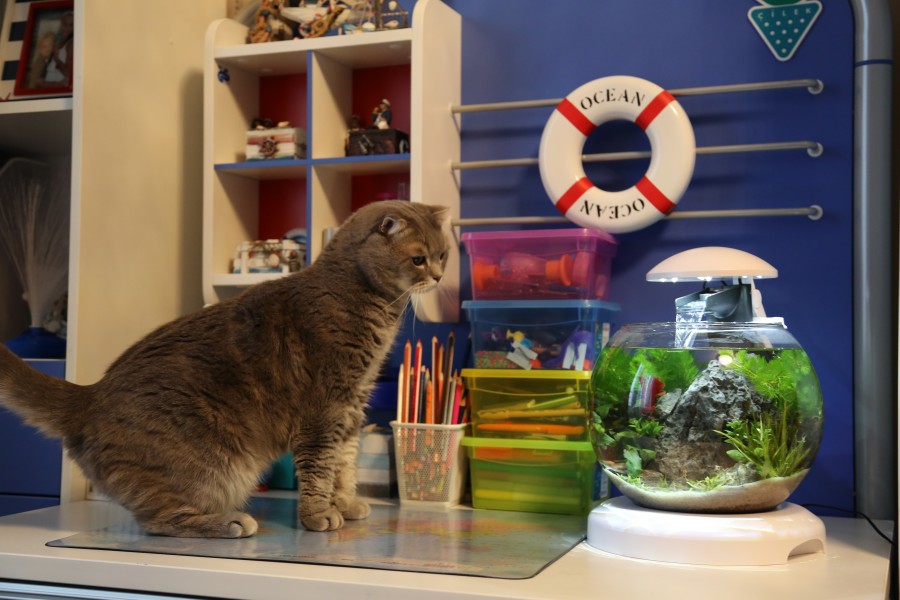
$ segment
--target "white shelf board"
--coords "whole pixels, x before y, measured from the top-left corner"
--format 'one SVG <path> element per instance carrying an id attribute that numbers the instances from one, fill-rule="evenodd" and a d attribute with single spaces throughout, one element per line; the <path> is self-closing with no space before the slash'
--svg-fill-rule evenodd
<path id="1" fill-rule="evenodd" d="M 220 163 L 215 165 L 215 171 L 237 175 L 259 180 L 300 179 L 306 177 L 308 162 L 304 159 L 261 161 L 246 161 L 234 163 Z"/>
<path id="2" fill-rule="evenodd" d="M 314 52 L 325 55 L 350 68 L 357 69 L 407 64 L 411 63 L 411 30 L 406 28 L 392 31 L 383 31 L 353 35 L 328 36 L 322 38 L 224 46 L 216 48 L 214 56 L 218 65 L 230 68 L 237 68 L 264 76 L 307 73 L 307 53 Z"/>
<path id="3" fill-rule="evenodd" d="M 71 153 L 72 109 L 72 97 L 61 97 L 24 100 L 13 100 L 0 102 L 0 148 L 3 154 L 8 156 L 61 155 Z"/>

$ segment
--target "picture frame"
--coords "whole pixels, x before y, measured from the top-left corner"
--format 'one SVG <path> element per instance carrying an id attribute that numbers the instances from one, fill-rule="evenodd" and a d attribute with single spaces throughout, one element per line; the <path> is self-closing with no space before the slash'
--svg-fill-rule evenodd
<path id="1" fill-rule="evenodd" d="M 74 57 L 74 0 L 52 0 L 44 2 L 34 2 L 30 4 L 16 77 L 14 89 L 15 96 L 53 96 L 68 95 L 72 93 L 72 78 Z"/>

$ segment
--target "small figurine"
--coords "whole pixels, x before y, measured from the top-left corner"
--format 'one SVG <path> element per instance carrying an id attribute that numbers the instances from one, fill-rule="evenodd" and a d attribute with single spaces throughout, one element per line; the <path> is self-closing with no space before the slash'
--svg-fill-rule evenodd
<path id="1" fill-rule="evenodd" d="M 349 154 L 350 140 L 351 133 L 352 134 L 363 130 L 362 121 L 359 115 L 353 114 L 348 121 L 348 127 L 345 138 L 345 153 Z"/>
<path id="2" fill-rule="evenodd" d="M 293 35 L 291 28 L 280 16 L 281 0 L 261 0 L 259 8 L 256 13 L 253 25 L 247 34 L 247 43 L 262 43 L 266 42 L 291 39 Z"/>
<path id="3" fill-rule="evenodd" d="M 528 339 L 522 331 L 507 331 L 506 338 L 512 340 L 510 343 L 511 350 L 505 357 L 510 361 L 523 369 L 541 368 L 540 362 L 537 358 L 539 354 L 532 349 L 532 342 Z"/>
<path id="4" fill-rule="evenodd" d="M 391 104 L 388 99 L 382 99 L 380 103 L 372 110 L 372 119 L 373 127 L 379 129 L 389 129 L 391 124 L 392 117 Z"/>

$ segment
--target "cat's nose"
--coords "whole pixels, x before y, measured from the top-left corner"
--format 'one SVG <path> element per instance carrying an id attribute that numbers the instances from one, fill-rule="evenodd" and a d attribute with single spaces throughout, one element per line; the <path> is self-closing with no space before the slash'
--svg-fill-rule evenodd
<path id="1" fill-rule="evenodd" d="M 432 276 L 435 281 L 435 283 L 439 283 L 442 277 L 442 275 L 440 274 L 435 274 Z"/>

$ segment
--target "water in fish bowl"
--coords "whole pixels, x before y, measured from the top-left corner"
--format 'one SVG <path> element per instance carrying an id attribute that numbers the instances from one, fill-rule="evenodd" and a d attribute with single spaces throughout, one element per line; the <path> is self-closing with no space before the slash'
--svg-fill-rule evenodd
<path id="1" fill-rule="evenodd" d="M 596 365 L 592 377 L 591 440 L 600 463 L 619 490 L 640 505 L 658 509 L 689 512 L 744 513 L 772 510 L 792 493 L 808 471 L 820 446 L 823 425 L 822 394 L 810 357 L 780 323 L 653 323 L 626 325 L 612 339 Z"/>

